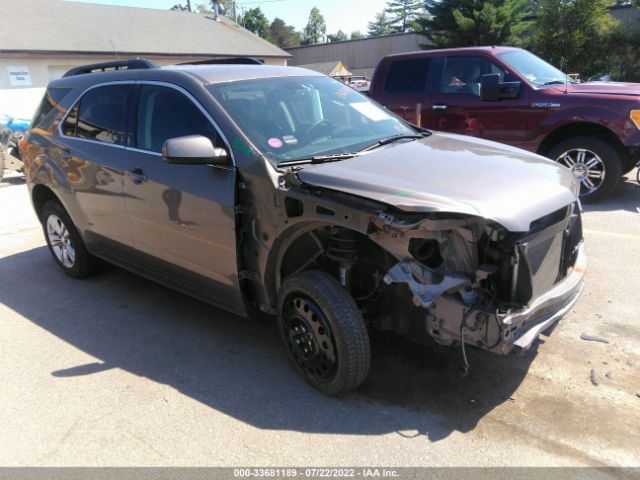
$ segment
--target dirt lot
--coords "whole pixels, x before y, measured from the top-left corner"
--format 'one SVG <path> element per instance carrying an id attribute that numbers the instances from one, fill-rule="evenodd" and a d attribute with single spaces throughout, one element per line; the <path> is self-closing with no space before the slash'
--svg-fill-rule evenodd
<path id="1" fill-rule="evenodd" d="M 23 179 L 12 175 L 0 185 L 0 433 L 0 466 L 116 466 L 135 465 L 270 466 L 486 466 L 541 465 L 640 466 L 640 188 L 629 178 L 607 202 L 586 208 L 584 223 L 590 263 L 584 295 L 572 312 L 538 345 L 523 356 L 498 357 L 478 351 L 470 352 L 471 373 L 462 379 L 460 350 L 431 351 L 417 348 L 391 336 L 376 336 L 373 341 L 373 363 L 369 381 L 358 391 L 341 400 L 324 397 L 300 381 L 287 364 L 273 324 L 241 319 L 114 267 L 84 282 L 66 278 L 53 263 L 30 205 Z M 582 333 L 604 338 L 608 343 L 581 340 Z"/>

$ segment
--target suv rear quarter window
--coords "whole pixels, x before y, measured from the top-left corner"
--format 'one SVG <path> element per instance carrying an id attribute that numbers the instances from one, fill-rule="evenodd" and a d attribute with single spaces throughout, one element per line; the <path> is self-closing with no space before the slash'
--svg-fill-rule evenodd
<path id="1" fill-rule="evenodd" d="M 430 62 L 430 58 L 416 58 L 393 61 L 389 67 L 384 86 L 385 93 L 396 94 L 420 93 L 425 91 Z"/>
<path id="2" fill-rule="evenodd" d="M 30 129 L 39 128 L 48 128 L 43 123 L 44 121 L 53 110 L 57 108 L 59 104 L 70 91 L 70 88 L 48 88 L 31 122 Z"/>

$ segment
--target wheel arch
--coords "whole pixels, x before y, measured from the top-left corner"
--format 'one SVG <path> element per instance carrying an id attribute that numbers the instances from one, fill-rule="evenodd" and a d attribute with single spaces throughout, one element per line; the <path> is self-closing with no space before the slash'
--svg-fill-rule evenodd
<path id="1" fill-rule="evenodd" d="M 541 155 L 547 155 L 555 145 L 566 139 L 578 136 L 590 136 L 600 138 L 613 146 L 620 154 L 623 159 L 626 151 L 624 146 L 616 134 L 608 128 L 600 124 L 588 122 L 573 122 L 559 127 L 548 134 L 540 144 L 538 148 L 537 153 Z"/>

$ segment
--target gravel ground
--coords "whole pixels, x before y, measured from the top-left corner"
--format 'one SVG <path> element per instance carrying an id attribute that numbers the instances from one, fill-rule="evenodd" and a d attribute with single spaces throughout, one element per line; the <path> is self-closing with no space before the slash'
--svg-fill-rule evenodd
<path id="1" fill-rule="evenodd" d="M 7 466 L 476 466 L 640 466 L 640 267 L 640 188 L 629 177 L 608 201 L 586 208 L 584 226 L 590 262 L 584 295 L 570 314 L 533 349 L 522 356 L 499 357 L 472 349 L 470 374 L 462 379 L 459 350 L 430 351 L 387 335 L 374 336 L 371 376 L 362 388 L 342 399 L 327 398 L 308 387 L 289 368 L 272 323 L 242 319 L 114 267 L 86 281 L 65 278 L 52 261 L 28 199 L 26 186 L 20 177 L 11 175 L 0 184 L 0 427 L 0 465 Z M 608 342 L 581 340 L 585 334 Z"/>

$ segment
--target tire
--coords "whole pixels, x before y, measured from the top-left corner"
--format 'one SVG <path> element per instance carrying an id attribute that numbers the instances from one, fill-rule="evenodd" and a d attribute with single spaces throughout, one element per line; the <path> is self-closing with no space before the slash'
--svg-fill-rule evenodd
<path id="1" fill-rule="evenodd" d="M 622 159 L 620 154 L 612 145 L 601 139 L 583 136 L 578 136 L 566 140 L 556 145 L 550 150 L 548 157 L 557 162 L 571 169 L 576 179 L 580 180 L 580 199 L 584 202 L 591 202 L 599 200 L 610 194 L 620 183 L 622 174 Z"/>
<path id="2" fill-rule="evenodd" d="M 66 275 L 75 278 L 85 278 L 94 273 L 97 267 L 97 259 L 88 252 L 80 235 L 66 211 L 58 201 L 50 200 L 43 206 L 40 219 L 49 250 L 57 264 Z"/>
<path id="3" fill-rule="evenodd" d="M 296 370 L 315 388 L 328 395 L 341 395 L 356 388 L 363 383 L 368 374 L 371 358 L 369 335 L 361 314 L 354 300 L 335 278 L 324 272 L 314 270 L 302 272 L 284 281 L 278 296 L 278 327 L 290 361 Z"/>

